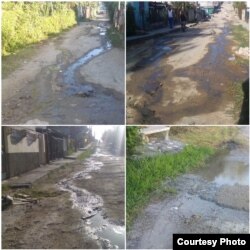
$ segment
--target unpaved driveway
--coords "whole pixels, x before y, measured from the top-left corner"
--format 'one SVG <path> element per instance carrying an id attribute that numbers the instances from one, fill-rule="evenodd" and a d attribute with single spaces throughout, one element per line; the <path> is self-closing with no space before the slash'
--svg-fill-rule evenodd
<path id="1" fill-rule="evenodd" d="M 89 22 L 85 22 L 69 30 L 54 38 L 49 39 L 23 51 L 21 59 L 19 55 L 13 55 L 2 62 L 10 65 L 18 59 L 21 63 L 17 69 L 14 65 L 10 74 L 4 76 L 2 83 L 2 114 L 3 124 L 23 124 L 27 123 L 32 124 L 41 123 L 48 124 L 122 124 L 124 120 L 124 50 L 110 47 L 112 46 L 107 39 L 105 33 L 109 26 L 108 21 L 102 20 L 96 20 Z"/>
<path id="2" fill-rule="evenodd" d="M 176 189 L 177 194 L 160 200 L 155 199 L 138 217 L 135 222 L 127 237 L 127 248 L 154 249 L 172 249 L 172 234 L 177 233 L 249 233 L 249 165 L 248 160 L 249 158 L 248 147 L 233 143 L 229 143 L 226 150 L 212 159 L 204 168 L 181 176 L 174 181 L 167 181 L 164 185 Z M 245 127 L 245 134 L 248 134 L 247 127 Z"/>
<path id="3" fill-rule="evenodd" d="M 2 229 L 3 237 L 2 244 L 3 248 L 11 248 L 34 249 L 39 248 L 52 249 L 91 249 L 124 247 L 125 236 L 124 217 L 124 161 L 123 157 L 113 155 L 103 148 L 98 147 L 94 154 L 82 162 L 78 160 L 50 173 L 33 185 L 34 190 L 31 194 L 39 199 L 38 204 L 31 204 L 15 205 L 2 212 Z M 15 193 L 23 193 L 23 190 L 16 190 Z M 90 215 L 95 215 L 89 219 L 88 216 Z M 30 194 L 29 189 L 26 193 Z M 13 191 L 8 194 L 14 194 Z"/>
<path id="4" fill-rule="evenodd" d="M 145 42 L 132 45 L 127 47 L 127 122 L 133 124 L 234 124 L 238 122 L 240 110 L 237 110 L 235 116 L 234 102 L 230 89 L 230 85 L 234 83 L 243 83 L 248 77 L 248 65 L 242 65 L 228 59 L 232 57 L 234 44 L 231 34 L 231 24 L 236 24 L 233 10 L 231 4 L 223 3 L 221 12 L 213 16 L 209 22 L 204 22 L 189 28 L 186 33 L 178 32 L 172 33 L 162 37 L 149 40 Z"/>

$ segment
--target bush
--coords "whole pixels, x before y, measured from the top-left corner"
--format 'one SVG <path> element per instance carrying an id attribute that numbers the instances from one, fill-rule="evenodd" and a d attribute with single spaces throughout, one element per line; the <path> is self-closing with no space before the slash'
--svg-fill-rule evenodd
<path id="1" fill-rule="evenodd" d="M 75 11 L 66 3 L 53 3 L 49 2 L 45 3 L 40 2 L 28 3 L 24 3 L 18 2 L 12 3 L 6 2 L 2 4 L 2 55 L 7 55 L 11 54 L 24 47 L 30 44 L 38 42 L 45 39 L 50 35 L 59 33 L 64 30 L 76 24 Z"/>
<path id="2" fill-rule="evenodd" d="M 142 142 L 142 137 L 140 133 L 140 128 L 138 127 L 132 126 L 128 126 L 126 129 L 126 144 L 127 152 L 128 156 L 133 154 L 136 146 L 141 144 Z"/>
<path id="3" fill-rule="evenodd" d="M 166 180 L 166 178 L 173 178 L 190 170 L 196 168 L 203 166 L 206 160 L 215 153 L 214 149 L 210 147 L 199 147 L 188 145 L 180 153 L 174 154 L 162 154 L 157 156 L 151 157 L 147 157 L 139 159 L 127 159 L 126 185 L 127 189 L 126 195 L 127 207 L 127 229 L 131 225 L 133 221 L 140 211 L 140 210 L 149 200 L 153 191 L 157 190 L 161 185 L 162 181 Z"/>

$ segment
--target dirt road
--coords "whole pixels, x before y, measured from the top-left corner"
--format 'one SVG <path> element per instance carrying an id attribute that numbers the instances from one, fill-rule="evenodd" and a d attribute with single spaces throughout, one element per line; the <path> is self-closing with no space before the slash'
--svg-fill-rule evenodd
<path id="1" fill-rule="evenodd" d="M 102 17 L 97 20 L 82 23 L 68 31 L 66 31 L 58 36 L 47 40 L 24 50 L 17 54 L 3 59 L 3 67 L 8 69 L 7 73 L 4 72 L 2 84 L 2 114 L 3 124 L 98 124 L 122 124 L 124 121 L 124 50 L 112 47 L 111 43 L 107 39 L 106 32 L 109 27 L 109 21 Z"/>
<path id="2" fill-rule="evenodd" d="M 82 162 L 78 160 L 59 169 L 50 173 L 41 179 L 33 186 L 33 190 L 25 191 L 40 200 L 38 204 L 26 205 L 15 205 L 2 212 L 2 216 L 3 248 L 22 248 L 26 249 L 43 248 L 51 248 L 66 249 L 81 248 L 85 249 L 94 248 L 123 248 L 125 236 L 124 217 L 124 166 L 123 157 L 115 156 L 111 154 L 103 147 L 98 147 L 95 153 Z M 24 190 L 18 190 L 17 193 L 22 193 Z"/>
<path id="3" fill-rule="evenodd" d="M 230 88 L 231 84 L 241 83 L 248 79 L 248 64 L 237 63 L 233 55 L 236 43 L 232 40 L 231 24 L 237 24 L 235 15 L 231 4 L 224 3 L 220 12 L 214 15 L 209 22 L 202 22 L 190 28 L 184 33 L 180 31 L 143 42 L 139 42 L 127 47 L 127 119 L 128 123 L 137 124 L 141 123 L 148 124 L 234 124 L 238 123 L 240 110 L 235 111 L 235 107 Z"/>
<path id="4" fill-rule="evenodd" d="M 222 153 L 213 158 L 206 166 L 198 171 L 183 175 L 171 182 L 167 181 L 164 185 L 170 186 L 177 190 L 177 194 L 159 201 L 154 201 L 139 215 L 127 237 L 127 247 L 146 249 L 151 248 L 172 249 L 172 233 L 249 233 L 249 160 L 248 146 L 244 146 L 236 143 L 230 142 Z M 248 128 L 246 127 L 240 131 L 248 139 Z"/>

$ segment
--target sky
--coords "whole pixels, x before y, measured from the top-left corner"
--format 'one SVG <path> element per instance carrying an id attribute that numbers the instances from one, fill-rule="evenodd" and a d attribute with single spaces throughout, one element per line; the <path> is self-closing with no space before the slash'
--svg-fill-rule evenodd
<path id="1" fill-rule="evenodd" d="M 97 125 L 93 126 L 88 126 L 92 128 L 92 133 L 97 140 L 100 140 L 104 132 L 107 130 L 114 128 L 116 126 L 106 125 Z"/>

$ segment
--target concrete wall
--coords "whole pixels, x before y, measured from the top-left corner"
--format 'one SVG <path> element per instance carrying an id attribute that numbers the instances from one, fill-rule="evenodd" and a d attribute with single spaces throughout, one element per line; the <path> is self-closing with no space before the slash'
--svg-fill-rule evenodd
<path id="1" fill-rule="evenodd" d="M 24 131 L 26 130 L 23 128 L 15 128 L 5 127 L 3 131 L 4 141 L 4 160 L 5 168 L 6 178 L 10 178 L 21 174 L 31 170 L 35 168 L 39 167 L 40 163 L 39 156 L 39 134 L 31 129 L 29 128 L 27 131 L 28 135 L 26 135 L 20 140 L 15 141 L 10 137 L 13 136 L 13 131 L 16 131 L 18 133 L 19 130 Z M 31 136 L 32 140 L 28 137 Z M 42 141 L 42 136 L 41 139 Z"/>
<path id="2" fill-rule="evenodd" d="M 44 134 L 40 134 L 39 137 L 39 164 L 45 165 L 47 163 L 46 154 L 45 140 L 45 136 Z"/>
<path id="3" fill-rule="evenodd" d="M 9 153 L 38 153 L 39 151 L 39 142 L 38 137 L 36 141 L 29 145 L 28 146 L 27 137 L 25 137 L 17 144 L 12 144 L 11 141 L 11 135 L 8 135 L 7 138 L 7 144 L 8 146 L 6 152 Z"/>
<path id="4" fill-rule="evenodd" d="M 9 167 L 7 171 L 7 176 L 5 177 L 10 178 L 16 176 L 39 167 L 39 153 L 9 153 L 8 155 L 7 153 L 7 158 L 9 165 Z"/>

